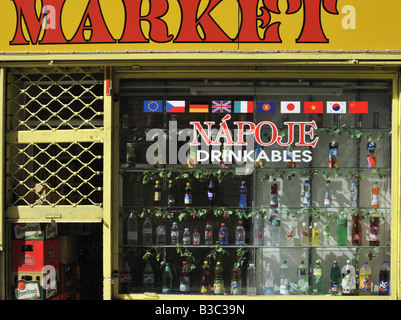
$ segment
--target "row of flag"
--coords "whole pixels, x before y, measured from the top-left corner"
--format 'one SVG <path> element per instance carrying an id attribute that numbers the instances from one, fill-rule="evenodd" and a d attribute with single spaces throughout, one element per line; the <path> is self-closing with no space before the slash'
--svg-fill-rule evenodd
<path id="1" fill-rule="evenodd" d="M 256 102 L 256 113 L 276 113 L 279 107 L 281 113 L 289 113 L 300 114 L 303 108 L 303 113 L 324 113 L 324 109 L 327 113 L 336 114 L 340 114 L 351 113 L 361 114 L 368 113 L 368 102 L 364 101 L 353 102 L 339 101 L 330 101 L 326 102 L 326 107 L 323 101 L 307 101 L 302 103 L 301 101 L 281 101 L 279 106 L 274 102 L 263 101 L 261 102 Z M 212 113 L 231 113 L 233 105 L 234 113 L 254 113 L 255 105 L 254 101 L 228 101 L 230 100 L 221 101 L 212 101 L 211 107 Z M 186 102 L 183 100 L 176 100 L 174 101 L 166 101 L 166 113 L 186 113 Z M 154 112 L 156 113 L 163 112 L 163 100 L 144 100 L 144 112 Z M 189 104 L 189 113 L 209 113 L 209 104 Z"/>

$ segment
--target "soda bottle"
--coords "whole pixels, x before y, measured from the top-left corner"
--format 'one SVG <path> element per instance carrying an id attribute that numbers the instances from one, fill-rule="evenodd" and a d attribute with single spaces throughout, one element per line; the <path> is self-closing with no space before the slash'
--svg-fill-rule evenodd
<path id="1" fill-rule="evenodd" d="M 152 224 L 149 218 L 150 217 L 146 217 L 144 222 L 143 225 L 143 245 L 148 246 L 154 245 L 153 244 L 153 239 L 152 228 Z"/>
<path id="2" fill-rule="evenodd" d="M 289 268 L 286 261 L 285 259 L 280 267 L 280 294 L 283 295 L 290 295 L 290 285 L 289 272 Z"/>
<path id="3" fill-rule="evenodd" d="M 308 286 L 308 281 L 307 272 L 303 260 L 301 260 L 300 263 L 297 268 L 297 294 L 300 295 L 305 295 L 309 293 Z"/>
<path id="4" fill-rule="evenodd" d="M 215 187 L 213 183 L 213 181 L 210 181 L 208 189 L 208 202 L 209 206 L 214 206 L 216 203 L 216 194 Z"/>
<path id="5" fill-rule="evenodd" d="M 353 221 L 352 230 L 352 245 L 355 246 L 361 246 L 362 244 L 362 217 L 359 215 L 353 215 L 352 217 Z"/>
<path id="6" fill-rule="evenodd" d="M 323 294 L 323 269 L 320 263 L 320 260 L 316 260 L 316 263 L 313 269 L 313 294 L 320 295 L 318 294 Z"/>
<path id="7" fill-rule="evenodd" d="M 231 277 L 231 294 L 234 295 L 240 295 L 242 291 L 241 271 L 241 268 L 239 267 L 234 267 L 232 268 Z"/>
<path id="8" fill-rule="evenodd" d="M 320 229 L 317 223 L 315 222 L 313 227 L 312 230 L 311 245 L 314 246 L 320 246 Z"/>
<path id="9" fill-rule="evenodd" d="M 356 276 L 355 268 L 351 265 L 351 261 L 347 259 L 346 263 L 348 263 L 342 269 L 342 283 L 341 281 L 342 293 L 344 295 L 354 295 L 356 292 L 356 280 L 355 276 Z"/>
<path id="10" fill-rule="evenodd" d="M 380 203 L 379 200 L 380 191 L 376 181 L 375 180 L 373 187 L 372 186 L 371 201 L 371 207 L 374 208 L 379 208 Z"/>
<path id="11" fill-rule="evenodd" d="M 308 246 L 309 244 L 309 228 L 305 222 L 302 225 L 300 234 L 301 236 L 300 245 L 303 246 Z"/>
<path id="12" fill-rule="evenodd" d="M 187 182 L 186 185 L 184 197 L 184 205 L 187 206 L 191 206 L 192 204 L 192 190 L 191 186 L 189 182 Z"/>
<path id="13" fill-rule="evenodd" d="M 271 219 L 270 228 L 270 245 L 276 247 L 280 245 L 280 241 L 281 225 L 279 217 L 278 212 L 277 210 L 274 210 L 273 219 Z"/>
<path id="14" fill-rule="evenodd" d="M 154 191 L 154 206 L 161 206 L 162 200 L 161 192 L 161 188 L 160 181 L 157 180 L 155 184 Z"/>
<path id="15" fill-rule="evenodd" d="M 166 231 L 165 227 L 162 222 L 163 221 L 159 221 L 158 226 L 156 229 L 156 244 L 159 245 L 165 245 L 166 243 Z"/>
<path id="16" fill-rule="evenodd" d="M 254 246 L 263 246 L 264 244 L 264 218 L 260 215 L 259 211 L 254 217 L 254 229 L 253 227 L 254 235 L 253 233 L 254 239 Z"/>
<path id="17" fill-rule="evenodd" d="M 149 260 L 147 260 L 146 263 L 143 273 L 143 288 L 144 292 L 153 292 L 154 284 L 154 272 Z"/>
<path id="18" fill-rule="evenodd" d="M 311 205 L 311 188 L 309 180 L 305 180 L 304 184 L 303 193 L 302 203 L 303 207 L 310 207 Z"/>
<path id="19" fill-rule="evenodd" d="M 360 268 L 359 275 L 359 295 L 370 295 L 371 293 L 371 276 L 372 272 L 370 267 L 367 262 L 364 262 L 364 265 Z"/>
<path id="20" fill-rule="evenodd" d="M 330 227 L 329 225 L 325 225 L 323 228 L 323 246 L 329 246 L 330 244 Z"/>
<path id="21" fill-rule="evenodd" d="M 214 269 L 214 294 L 217 295 L 223 295 L 224 293 L 224 283 L 223 272 L 223 268 L 220 261 L 217 261 L 216 265 Z"/>
<path id="22" fill-rule="evenodd" d="M 376 210 L 373 210 L 373 218 L 370 219 L 369 234 L 369 245 L 372 246 L 378 246 L 380 245 L 380 241 L 379 237 L 380 233 L 380 219 L 377 215 Z"/>
<path id="23" fill-rule="evenodd" d="M 331 193 L 331 184 L 329 180 L 327 180 L 326 183 L 325 188 L 324 205 L 326 207 L 330 207 L 331 205 L 332 198 Z"/>
<path id="24" fill-rule="evenodd" d="M 257 145 L 255 149 L 255 153 L 254 157 L 255 161 L 254 163 L 256 168 L 263 168 L 264 166 L 264 159 L 262 158 L 258 159 L 259 156 L 263 150 L 263 147 L 259 145 Z"/>
<path id="25" fill-rule="evenodd" d="M 189 231 L 189 228 L 185 228 L 183 234 L 183 245 L 190 245 L 191 243 L 191 235 Z"/>
<path id="26" fill-rule="evenodd" d="M 239 206 L 240 208 L 244 208 L 247 207 L 247 189 L 245 181 L 242 181 L 240 189 L 240 197 Z"/>
<path id="27" fill-rule="evenodd" d="M 267 263 L 265 269 L 265 271 L 263 275 L 264 281 L 264 295 L 273 295 L 274 293 L 274 282 L 273 273 L 270 267 L 270 263 Z"/>
<path id="28" fill-rule="evenodd" d="M 245 244 L 245 230 L 242 224 L 242 221 L 239 221 L 236 230 L 236 246 L 244 246 Z"/>
<path id="29" fill-rule="evenodd" d="M 190 279 L 189 274 L 187 268 L 187 261 L 183 261 L 182 268 L 180 274 L 180 293 L 184 295 L 185 294 L 189 294 L 190 288 Z"/>
<path id="30" fill-rule="evenodd" d="M 357 185 L 356 183 L 352 183 L 349 195 L 350 199 L 350 208 L 356 208 L 357 206 Z"/>
<path id="31" fill-rule="evenodd" d="M 132 210 L 129 215 L 127 219 L 127 244 L 130 245 L 137 245 L 138 243 L 138 224 L 137 217 L 134 210 Z"/>
<path id="32" fill-rule="evenodd" d="M 132 283 L 132 276 L 131 269 L 128 262 L 128 259 L 124 259 L 122 271 L 119 276 L 120 292 L 121 293 L 130 293 L 130 287 Z"/>
<path id="33" fill-rule="evenodd" d="M 175 205 L 175 192 L 173 182 L 172 180 L 169 180 L 168 190 L 168 194 L 167 205 L 169 207 L 174 207 Z"/>
<path id="34" fill-rule="evenodd" d="M 376 143 L 374 142 L 368 142 L 367 145 L 367 158 L 366 156 L 367 164 L 367 168 L 376 168 Z"/>
<path id="35" fill-rule="evenodd" d="M 211 222 L 206 222 L 205 233 L 205 245 L 212 245 L 213 243 L 213 232 L 212 227 L 210 223 Z"/>
<path id="36" fill-rule="evenodd" d="M 289 227 L 286 231 L 287 244 L 286 242 L 287 247 L 293 247 L 294 245 L 294 229 L 293 231 L 292 227 Z"/>
<path id="37" fill-rule="evenodd" d="M 200 234 L 198 230 L 199 229 L 194 229 L 193 238 L 193 245 L 199 245 L 200 243 Z"/>
<path id="38" fill-rule="evenodd" d="M 254 263 L 249 263 L 249 265 L 247 269 L 247 295 L 254 296 L 256 295 L 256 271 Z"/>
<path id="39" fill-rule="evenodd" d="M 330 276 L 330 294 L 334 295 L 338 295 L 341 294 L 341 273 L 340 268 L 338 265 L 337 260 L 334 260 L 333 267 L 332 265 Z"/>
<path id="40" fill-rule="evenodd" d="M 171 294 L 172 292 L 173 277 L 172 274 L 169 263 L 166 263 L 162 276 L 162 294 Z"/>
<path id="41" fill-rule="evenodd" d="M 223 246 L 227 246 L 228 244 L 228 231 L 226 225 L 225 227 L 225 223 L 221 223 L 221 226 L 219 230 L 219 237 L 220 245 Z"/>
<path id="42" fill-rule="evenodd" d="M 347 244 L 347 219 L 345 215 L 345 214 L 342 213 L 338 218 L 337 221 L 337 245 L 340 246 L 346 246 Z"/>
<path id="43" fill-rule="evenodd" d="M 390 293 L 390 268 L 386 260 L 384 263 L 380 270 L 379 275 L 379 295 L 389 295 Z"/>
<path id="44" fill-rule="evenodd" d="M 273 182 L 271 186 L 270 201 L 270 206 L 273 207 L 278 207 L 278 186 L 275 178 L 273 178 Z"/>
<path id="45" fill-rule="evenodd" d="M 337 168 L 339 163 L 338 148 L 338 144 L 336 141 L 332 141 L 329 145 L 329 167 L 332 168 Z"/>
<path id="46" fill-rule="evenodd" d="M 207 260 L 205 260 L 201 271 L 201 285 L 200 283 L 201 289 L 201 294 L 204 295 L 210 295 L 211 293 L 211 288 L 210 271 L 210 267 Z"/>
<path id="47" fill-rule="evenodd" d="M 173 222 L 173 224 L 171 230 L 171 244 L 174 245 L 178 244 L 179 242 L 179 226 L 178 228 L 177 222 Z"/>

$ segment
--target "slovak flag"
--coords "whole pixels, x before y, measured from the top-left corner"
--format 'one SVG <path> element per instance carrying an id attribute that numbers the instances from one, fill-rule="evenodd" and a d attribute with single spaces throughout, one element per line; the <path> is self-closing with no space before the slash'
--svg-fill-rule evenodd
<path id="1" fill-rule="evenodd" d="M 281 113 L 300 113 L 301 111 L 300 105 L 300 101 L 282 101 L 281 104 Z"/>
<path id="2" fill-rule="evenodd" d="M 169 113 L 185 113 L 185 101 L 166 101 L 166 112 Z"/>
<path id="3" fill-rule="evenodd" d="M 237 113 L 253 113 L 254 106 L 254 102 L 252 101 L 234 101 L 234 112 Z"/>
<path id="4" fill-rule="evenodd" d="M 368 102 L 366 101 L 360 101 L 356 102 L 350 102 L 349 105 L 349 113 L 356 113 L 360 114 L 364 113 L 368 113 Z"/>
<path id="5" fill-rule="evenodd" d="M 212 113 L 231 113 L 231 101 L 212 101 Z"/>
<path id="6" fill-rule="evenodd" d="M 330 101 L 328 101 L 327 104 L 327 113 L 336 114 L 345 114 L 346 112 L 346 102 Z"/>

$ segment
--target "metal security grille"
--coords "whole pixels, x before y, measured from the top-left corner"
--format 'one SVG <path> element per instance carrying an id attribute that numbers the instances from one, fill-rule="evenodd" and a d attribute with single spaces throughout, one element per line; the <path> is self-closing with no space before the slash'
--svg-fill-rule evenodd
<path id="1" fill-rule="evenodd" d="M 7 182 L 7 205 L 11 206 L 72 205 L 94 205 L 98 206 L 102 205 L 103 177 L 103 73 L 102 69 L 76 68 L 34 68 L 32 69 L 13 69 L 8 73 L 7 96 Z"/>

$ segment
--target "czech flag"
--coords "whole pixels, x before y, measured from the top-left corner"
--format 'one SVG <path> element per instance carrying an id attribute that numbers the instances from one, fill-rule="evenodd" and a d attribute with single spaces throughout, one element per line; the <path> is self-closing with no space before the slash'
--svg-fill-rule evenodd
<path id="1" fill-rule="evenodd" d="M 234 112 L 237 113 L 253 113 L 254 107 L 254 102 L 252 101 L 234 101 Z"/>
<path id="2" fill-rule="evenodd" d="M 315 102 L 311 102 L 307 101 L 309 102 L 304 102 L 304 113 L 323 113 L 323 102 L 321 101 Z"/>
<path id="3" fill-rule="evenodd" d="M 336 114 L 345 114 L 346 112 L 346 102 L 328 101 L 327 104 L 327 113 Z"/>
<path id="4" fill-rule="evenodd" d="M 368 113 L 368 102 L 366 101 L 359 101 L 357 102 L 350 102 L 349 105 L 349 113 L 355 113 L 359 114 Z"/>
<path id="5" fill-rule="evenodd" d="M 185 101 L 166 101 L 166 112 L 169 113 L 185 113 Z"/>
<path id="6" fill-rule="evenodd" d="M 274 102 L 257 102 L 257 112 L 260 113 L 275 113 L 276 111 L 276 103 Z"/>

